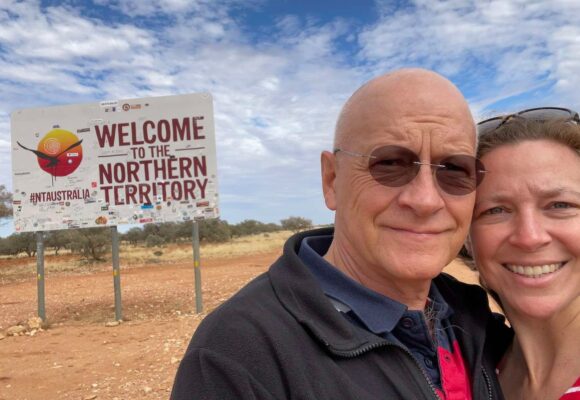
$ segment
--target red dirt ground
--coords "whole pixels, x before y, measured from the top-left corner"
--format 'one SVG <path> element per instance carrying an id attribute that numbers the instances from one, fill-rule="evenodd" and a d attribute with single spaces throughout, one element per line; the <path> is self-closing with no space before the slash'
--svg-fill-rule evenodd
<path id="1" fill-rule="evenodd" d="M 124 322 L 118 326 L 106 327 L 104 323 L 114 321 L 114 300 L 112 272 L 100 271 L 87 274 L 54 273 L 46 275 L 46 311 L 50 327 L 33 335 L 8 336 L 0 341 L 0 400 L 72 399 L 79 400 L 164 399 L 168 399 L 177 366 L 194 331 L 203 317 L 254 277 L 267 269 L 281 252 L 277 251 L 266 254 L 202 261 L 202 270 L 204 313 L 195 315 L 195 305 L 193 271 L 191 264 L 151 265 L 123 270 L 121 277 Z M 36 280 L 32 277 L 14 281 L 0 280 L 0 332 L 37 314 Z M 477 282 L 476 274 L 457 262 L 448 266 L 446 270 L 464 281 Z"/>

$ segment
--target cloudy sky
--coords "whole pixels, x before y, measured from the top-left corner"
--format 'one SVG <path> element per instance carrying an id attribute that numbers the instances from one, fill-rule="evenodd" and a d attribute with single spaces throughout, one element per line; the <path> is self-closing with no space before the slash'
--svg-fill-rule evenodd
<path id="1" fill-rule="evenodd" d="M 272 223 L 292 215 L 307 217 L 318 223 L 332 223 L 333 215 L 324 206 L 320 186 L 319 151 L 331 148 L 334 124 L 341 105 L 361 83 L 378 74 L 404 66 L 418 66 L 436 70 L 456 83 L 469 100 L 475 118 L 534 106 L 559 105 L 578 109 L 580 101 L 580 1 L 576 0 L 477 0 L 419 1 L 361 0 L 114 0 L 24 1 L 0 0 L 0 183 L 12 189 L 10 146 L 10 113 L 17 109 L 118 99 L 202 92 L 214 94 L 221 218 L 234 223 L 250 218 Z"/>

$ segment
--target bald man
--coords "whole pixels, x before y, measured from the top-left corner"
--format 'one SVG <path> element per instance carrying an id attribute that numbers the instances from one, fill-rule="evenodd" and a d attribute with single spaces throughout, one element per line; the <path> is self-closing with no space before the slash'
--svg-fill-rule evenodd
<path id="1" fill-rule="evenodd" d="M 321 153 L 323 195 L 328 208 L 335 211 L 335 228 L 303 232 L 287 240 L 283 254 L 267 272 L 254 280 L 202 322 L 195 334 L 177 372 L 171 399 L 279 399 L 323 400 L 350 399 L 502 399 L 494 368 L 509 339 L 489 309 L 485 292 L 478 287 L 461 283 L 440 272 L 457 254 L 467 234 L 475 198 L 474 190 L 485 174 L 483 165 L 474 158 L 476 141 L 474 122 L 464 98 L 451 82 L 433 72 L 417 69 L 405 69 L 375 78 L 358 89 L 345 104 L 336 125 L 334 150 Z"/>

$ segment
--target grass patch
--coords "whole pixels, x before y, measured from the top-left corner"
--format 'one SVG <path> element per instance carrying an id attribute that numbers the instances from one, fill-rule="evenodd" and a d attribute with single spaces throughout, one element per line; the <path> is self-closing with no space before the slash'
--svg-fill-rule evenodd
<path id="1" fill-rule="evenodd" d="M 285 241 L 293 233 L 289 231 L 280 231 L 266 234 L 258 234 L 236 238 L 224 243 L 206 243 L 200 245 L 200 255 L 202 260 L 228 258 L 232 258 L 247 255 L 268 253 L 277 250 L 281 250 Z M 169 244 L 158 247 L 154 250 L 144 244 L 135 246 L 122 243 L 120 247 L 120 262 L 121 268 L 135 268 L 153 264 L 160 266 L 191 261 L 193 257 L 193 249 L 192 242 L 187 243 Z M 83 275 L 111 269 L 112 262 L 110 253 L 106 255 L 104 262 L 88 262 L 69 252 L 61 250 L 58 256 L 54 255 L 49 249 L 45 254 L 45 273 L 48 277 L 50 273 Z M 0 284 L 31 279 L 36 275 L 36 258 L 23 256 L 13 257 L 0 257 Z"/>

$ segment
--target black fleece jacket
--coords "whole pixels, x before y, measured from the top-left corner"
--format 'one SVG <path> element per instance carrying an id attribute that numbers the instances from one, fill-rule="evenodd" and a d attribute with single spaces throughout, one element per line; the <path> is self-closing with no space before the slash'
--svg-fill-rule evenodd
<path id="1" fill-rule="evenodd" d="M 300 233 L 290 238 L 285 245 L 283 254 L 266 273 L 256 278 L 229 300 L 205 318 L 198 328 L 179 367 L 171 396 L 172 400 L 272 400 L 277 399 L 316 400 L 360 399 L 365 400 L 408 399 L 437 399 L 425 373 L 407 350 L 352 324 L 336 311 L 297 254 L 303 237 L 332 234 L 332 228 Z M 451 318 L 466 366 L 471 374 L 474 400 L 503 399 L 495 373 L 495 366 L 511 339 L 511 332 L 490 311 L 485 293 L 479 286 L 463 284 L 444 273 L 435 279 L 437 287 L 455 313 Z"/>

